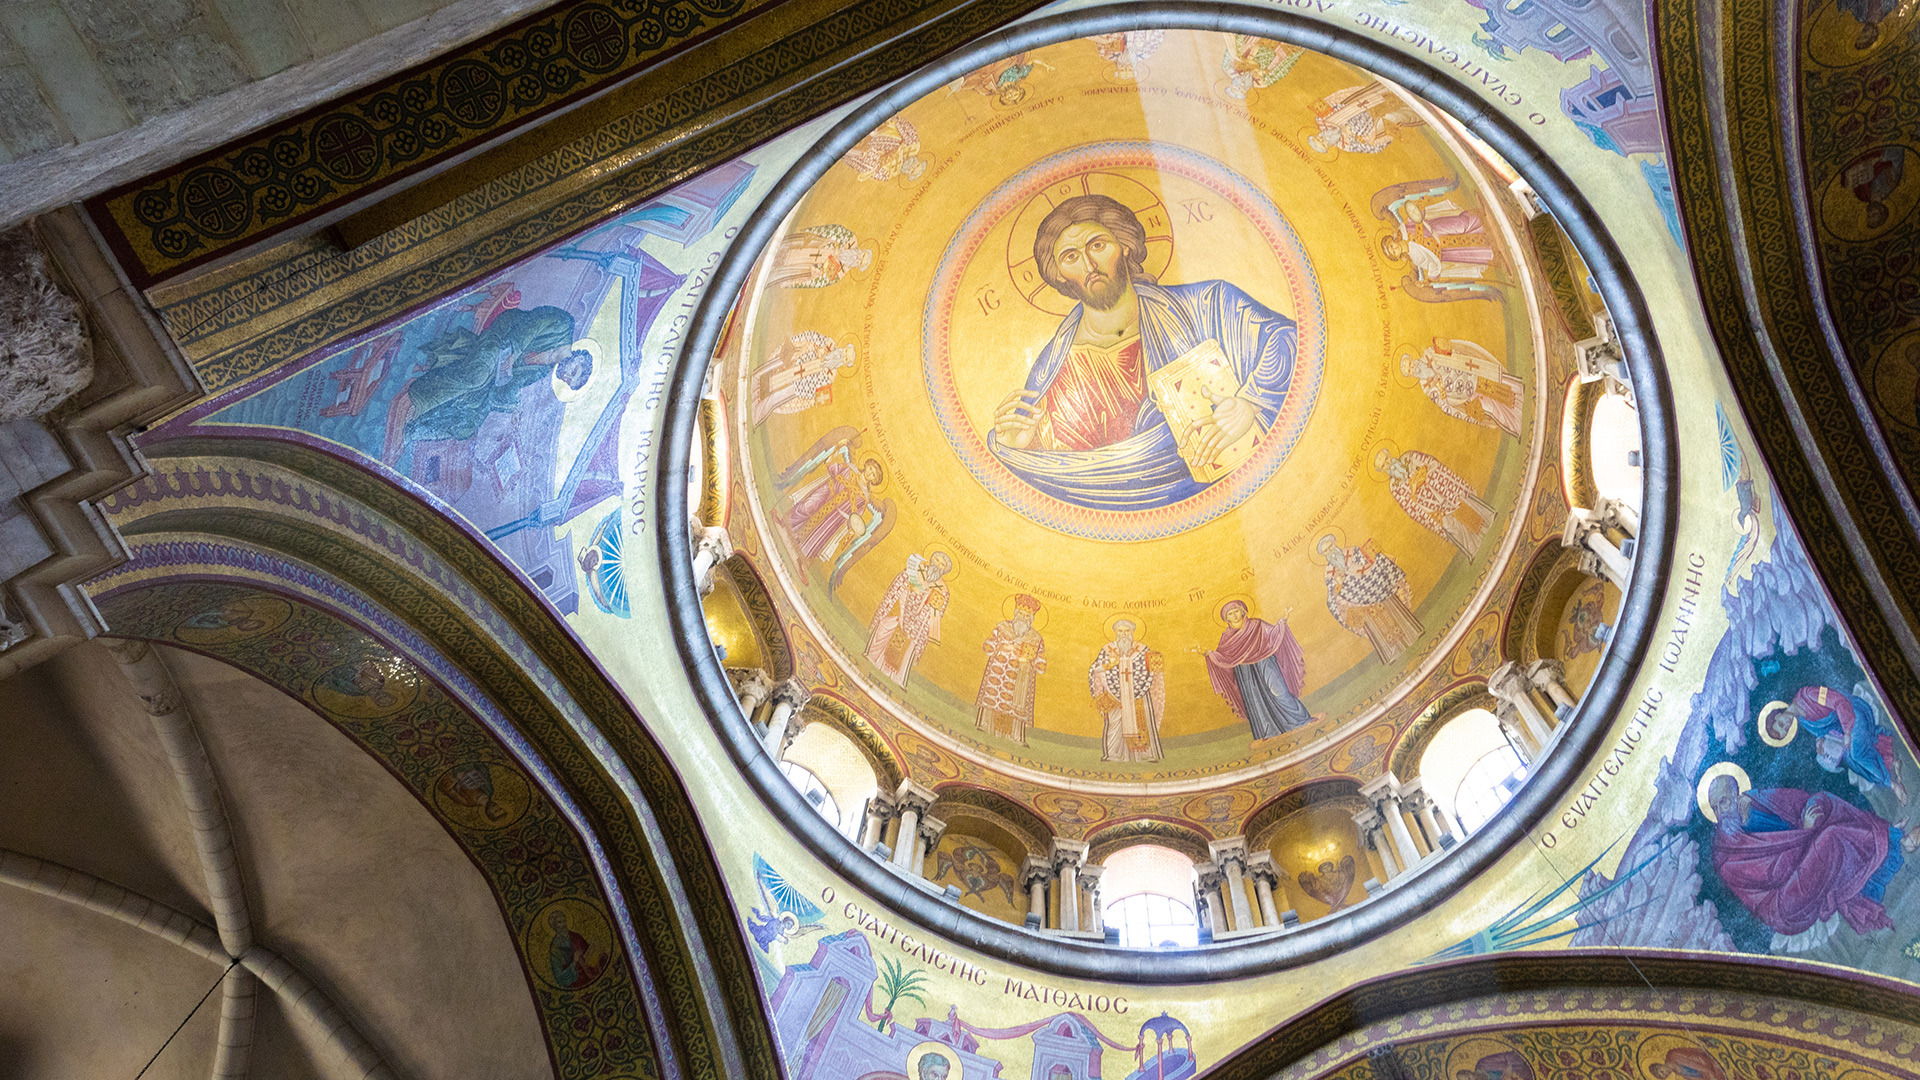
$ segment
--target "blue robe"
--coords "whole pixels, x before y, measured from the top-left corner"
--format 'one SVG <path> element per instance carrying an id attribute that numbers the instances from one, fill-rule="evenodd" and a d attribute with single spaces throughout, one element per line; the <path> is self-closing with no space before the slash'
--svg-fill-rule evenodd
<path id="1" fill-rule="evenodd" d="M 1143 362 L 1148 375 L 1210 339 L 1218 342 L 1242 383 L 1241 395 L 1257 404 L 1261 430 L 1269 429 L 1285 402 L 1293 372 L 1298 333 L 1294 321 L 1267 308 L 1230 283 L 1218 280 L 1167 286 L 1136 283 Z M 1017 476 L 1047 495 L 1090 510 L 1137 511 L 1171 505 L 1204 491 L 1179 453 L 1176 437 L 1150 393 L 1141 405 L 1130 438 L 1090 450 L 1014 449 L 989 438 L 990 451 Z M 1077 304 L 1033 365 L 1024 389 L 1044 395 L 1068 359 L 1085 309 Z"/>

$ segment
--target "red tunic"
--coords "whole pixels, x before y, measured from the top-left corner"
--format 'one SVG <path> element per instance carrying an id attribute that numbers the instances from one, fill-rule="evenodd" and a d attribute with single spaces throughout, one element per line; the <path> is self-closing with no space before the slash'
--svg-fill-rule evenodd
<path id="1" fill-rule="evenodd" d="M 1084 343 L 1076 343 L 1040 402 L 1051 428 L 1052 449 L 1089 450 L 1119 442 L 1133 435 L 1136 417 L 1148 393 L 1140 340 L 1136 335 L 1107 349 Z"/>

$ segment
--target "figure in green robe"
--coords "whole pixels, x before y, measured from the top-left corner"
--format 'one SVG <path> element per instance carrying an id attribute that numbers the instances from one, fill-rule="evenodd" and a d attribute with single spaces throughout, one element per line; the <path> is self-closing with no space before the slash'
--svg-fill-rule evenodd
<path id="1" fill-rule="evenodd" d="M 404 430 L 404 441 L 471 439 L 492 412 L 510 412 L 518 406 L 521 389 L 554 376 L 576 390 L 585 386 L 592 372 L 593 358 L 587 351 L 569 348 L 575 340 L 575 319 L 565 311 L 550 305 L 524 310 L 510 308 L 500 312 L 479 334 L 460 327 L 422 348 L 430 366 L 405 388 L 410 409 Z"/>

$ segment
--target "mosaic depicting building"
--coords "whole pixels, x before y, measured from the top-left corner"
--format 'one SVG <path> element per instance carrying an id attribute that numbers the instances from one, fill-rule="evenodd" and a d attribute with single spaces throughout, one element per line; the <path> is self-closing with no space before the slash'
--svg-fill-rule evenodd
<path id="1" fill-rule="evenodd" d="M 0 1077 L 695 1080 L 1895 1080 L 1920 1074 L 1920 266 L 1920 5 L 1885 0 L 1291 2 L 703 0 L 17 0 L 0 15 Z"/>

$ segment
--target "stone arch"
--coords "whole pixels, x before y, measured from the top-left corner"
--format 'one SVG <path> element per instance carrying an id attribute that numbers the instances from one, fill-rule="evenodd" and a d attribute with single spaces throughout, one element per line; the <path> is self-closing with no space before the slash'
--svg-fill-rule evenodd
<path id="1" fill-rule="evenodd" d="M 792 677 L 794 673 L 794 657 L 790 641 L 762 577 L 747 556 L 737 553 L 719 567 L 738 594 L 739 600 L 753 626 L 755 636 L 768 665 L 768 672 L 776 681 Z"/>
<path id="2" fill-rule="evenodd" d="M 1389 771 L 1404 780 L 1415 778 L 1423 754 L 1437 732 L 1451 720 L 1466 711 L 1478 708 L 1493 712 L 1498 702 L 1489 691 L 1484 680 L 1472 679 L 1455 685 L 1430 702 L 1400 736 L 1389 756 Z"/>
<path id="3" fill-rule="evenodd" d="M 1203 833 L 1183 823 L 1157 818 L 1134 818 L 1105 826 L 1088 837 L 1089 848 L 1088 864 L 1098 865 L 1117 852 L 1129 847 L 1149 844 L 1168 848 L 1179 852 L 1199 864 L 1209 860 L 1208 839 Z"/>
<path id="4" fill-rule="evenodd" d="M 425 672 L 444 695 L 443 711 L 490 709 L 499 715 L 498 729 L 555 778 L 547 795 L 576 804 L 568 819 L 604 851 L 603 896 L 620 898 L 630 915 L 621 923 L 636 984 L 631 1011 L 636 1048 L 679 1060 L 683 1075 L 720 1077 L 744 1069 L 770 1075 L 777 1055 L 752 983 L 752 960 L 732 914 L 724 904 L 690 902 L 688 897 L 725 896 L 725 882 L 686 791 L 646 726 L 544 602 L 467 528 L 378 476 L 309 449 L 248 438 L 156 444 L 145 449 L 154 472 L 99 504 L 128 542 L 132 560 L 88 582 L 87 589 L 128 634 L 138 624 L 115 607 L 118 598 L 181 583 L 274 593 L 352 631 Z M 585 724 L 603 733 L 608 749 L 597 753 L 579 734 Z M 582 858 L 578 876 L 593 880 L 592 862 Z M 577 1055 L 555 1046 L 560 1061 Z"/>
<path id="5" fill-rule="evenodd" d="M 951 829 L 956 821 L 964 819 L 1000 832 L 1026 855 L 1043 858 L 1049 853 L 1055 833 L 1038 815 L 998 792 L 964 783 L 952 783 L 936 787 L 936 799 L 927 813 L 931 816 L 947 821 Z"/>
<path id="6" fill-rule="evenodd" d="M 801 714 L 810 723 L 822 723 L 833 728 L 851 741 L 873 769 L 878 790 L 882 792 L 893 792 L 907 776 L 895 751 L 878 730 L 841 697 L 829 691 L 815 690 Z"/>

